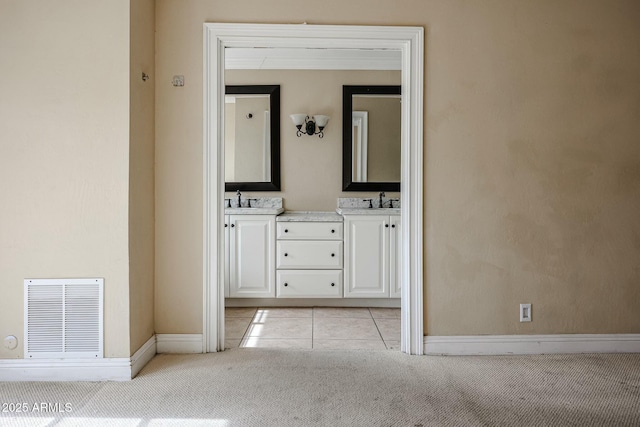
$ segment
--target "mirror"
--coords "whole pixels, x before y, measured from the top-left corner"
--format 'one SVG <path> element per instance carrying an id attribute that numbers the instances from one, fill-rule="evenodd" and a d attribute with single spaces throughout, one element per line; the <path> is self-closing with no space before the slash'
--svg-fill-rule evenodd
<path id="1" fill-rule="evenodd" d="M 280 85 L 226 85 L 225 95 L 225 191 L 280 191 Z"/>
<path id="2" fill-rule="evenodd" d="M 343 88 L 343 191 L 400 191 L 401 169 L 401 86 L 344 86 Z"/>

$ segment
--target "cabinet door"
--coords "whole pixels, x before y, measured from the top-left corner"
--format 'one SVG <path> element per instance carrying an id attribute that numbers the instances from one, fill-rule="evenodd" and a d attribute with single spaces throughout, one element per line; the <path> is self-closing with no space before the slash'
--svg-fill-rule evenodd
<path id="1" fill-rule="evenodd" d="M 400 274 L 402 266 L 400 252 L 401 221 L 400 216 L 390 216 L 390 239 L 389 237 L 390 247 L 389 253 L 390 259 L 389 269 L 390 285 L 390 298 L 401 298 L 401 279 Z"/>
<path id="2" fill-rule="evenodd" d="M 230 297 L 275 297 L 275 217 L 262 215 L 230 215 Z"/>
<path id="3" fill-rule="evenodd" d="M 371 298 L 385 298 L 389 296 L 389 216 L 366 215 L 368 216 L 349 216 L 345 218 L 345 279 L 344 287 L 345 297 Z"/>
<path id="4" fill-rule="evenodd" d="M 230 221 L 230 216 L 225 214 L 224 219 L 224 239 L 225 237 L 224 246 L 224 284 L 225 298 L 229 298 L 230 284 Z"/>

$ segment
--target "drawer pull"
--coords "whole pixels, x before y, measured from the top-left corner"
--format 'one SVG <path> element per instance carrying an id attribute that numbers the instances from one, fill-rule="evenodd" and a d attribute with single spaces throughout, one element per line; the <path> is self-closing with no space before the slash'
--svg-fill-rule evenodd
<path id="1" fill-rule="evenodd" d="M 287 257 L 288 255 L 288 253 L 284 253 L 284 256 Z"/>
<path id="2" fill-rule="evenodd" d="M 235 224 L 231 224 L 231 227 L 235 227 Z"/>
<path id="3" fill-rule="evenodd" d="M 331 283 L 331 286 L 334 287 L 335 285 L 335 283 Z"/>
<path id="4" fill-rule="evenodd" d="M 393 223 L 392 228 L 395 228 L 395 224 L 394 225 Z"/>
<path id="5" fill-rule="evenodd" d="M 385 227 L 387 228 L 390 226 L 387 224 L 385 224 Z"/>
<path id="6" fill-rule="evenodd" d="M 335 253 L 332 253 L 331 256 L 334 257 L 335 257 Z"/>
<path id="7" fill-rule="evenodd" d="M 287 232 L 290 230 L 286 229 L 284 231 L 285 233 L 289 233 Z"/>
<path id="8" fill-rule="evenodd" d="M 333 229 L 332 228 L 331 233 L 335 233 L 335 229 Z"/>
<path id="9" fill-rule="evenodd" d="M 288 285 L 288 283 L 284 283 L 284 286 L 287 287 Z"/>
<path id="10" fill-rule="evenodd" d="M 224 227 L 227 228 L 228 226 L 228 224 L 225 224 Z"/>

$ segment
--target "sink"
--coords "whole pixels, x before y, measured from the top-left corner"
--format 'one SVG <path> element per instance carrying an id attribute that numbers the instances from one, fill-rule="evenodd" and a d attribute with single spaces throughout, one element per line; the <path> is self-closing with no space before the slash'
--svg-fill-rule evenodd
<path id="1" fill-rule="evenodd" d="M 363 208 L 359 207 L 355 208 L 347 207 L 343 207 L 341 208 L 337 208 L 336 212 L 341 215 L 400 215 L 402 209 L 398 208 Z"/>

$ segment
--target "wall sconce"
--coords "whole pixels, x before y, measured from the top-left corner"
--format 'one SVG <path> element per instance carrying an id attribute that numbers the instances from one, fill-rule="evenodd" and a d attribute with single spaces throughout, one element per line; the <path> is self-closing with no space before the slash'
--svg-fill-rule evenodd
<path id="1" fill-rule="evenodd" d="M 305 114 L 292 114 L 290 116 L 293 122 L 297 129 L 296 135 L 299 137 L 304 134 L 312 136 L 317 134 L 319 138 L 323 138 L 323 131 L 327 124 L 329 120 L 330 116 L 320 115 L 316 115 L 311 118 Z M 316 124 L 319 130 L 320 131 L 316 132 Z M 303 124 L 304 126 L 304 130 L 302 130 Z"/>

